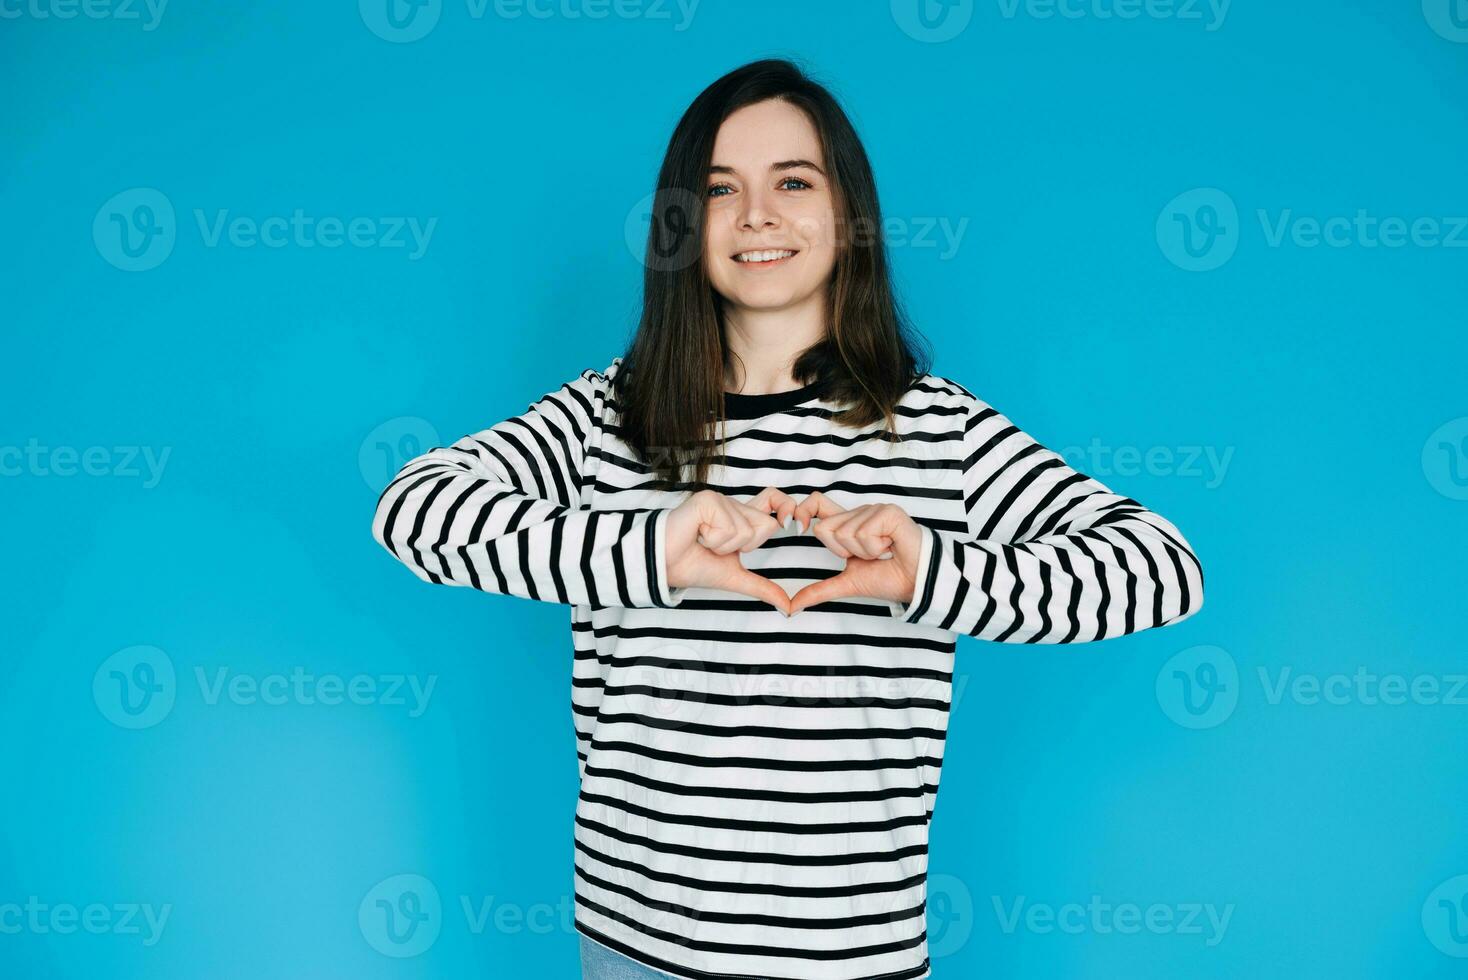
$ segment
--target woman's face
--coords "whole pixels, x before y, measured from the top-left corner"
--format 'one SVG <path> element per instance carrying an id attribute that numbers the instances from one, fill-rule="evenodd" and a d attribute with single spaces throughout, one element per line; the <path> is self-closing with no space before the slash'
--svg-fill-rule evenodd
<path id="1" fill-rule="evenodd" d="M 716 138 L 707 185 L 707 214 L 704 255 L 706 271 L 715 290 L 734 308 L 767 311 L 793 308 L 824 290 L 835 263 L 837 238 L 834 202 L 817 132 L 804 112 L 782 100 L 769 100 L 739 109 L 722 123 Z M 776 252 L 785 257 L 773 257 L 760 252 Z"/>

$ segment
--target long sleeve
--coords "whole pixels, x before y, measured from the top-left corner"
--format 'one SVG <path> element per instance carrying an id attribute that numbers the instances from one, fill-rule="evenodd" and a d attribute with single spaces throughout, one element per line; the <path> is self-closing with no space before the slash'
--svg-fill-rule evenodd
<path id="1" fill-rule="evenodd" d="M 604 372 L 589 370 L 533 403 L 525 413 L 408 460 L 378 498 L 372 526 L 374 539 L 424 581 L 565 604 L 634 607 L 675 606 L 685 590 L 668 587 L 663 543 L 668 509 L 594 510 L 578 508 L 588 447 L 601 437 L 600 416 L 617 360 Z"/>
<path id="2" fill-rule="evenodd" d="M 964 502 L 968 517 L 968 535 L 924 525 L 915 593 L 910 603 L 891 603 L 892 615 L 907 621 L 1001 642 L 1062 643 L 1102 640 L 1182 620 L 1199 611 L 1203 600 L 1203 576 L 1199 561 L 1177 528 L 1164 518 L 1068 466 L 1060 455 L 1042 446 L 987 404 L 964 390 L 962 397 L 967 407 L 963 444 Z"/>

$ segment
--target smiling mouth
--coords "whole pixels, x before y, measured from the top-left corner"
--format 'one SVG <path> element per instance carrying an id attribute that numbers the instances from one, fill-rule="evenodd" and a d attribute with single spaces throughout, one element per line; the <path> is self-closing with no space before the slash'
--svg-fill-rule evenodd
<path id="1" fill-rule="evenodd" d="M 798 254 L 798 250 L 782 249 L 771 249 L 769 250 L 755 250 L 735 254 L 732 260 L 743 266 L 755 268 L 766 268 L 778 265 Z"/>

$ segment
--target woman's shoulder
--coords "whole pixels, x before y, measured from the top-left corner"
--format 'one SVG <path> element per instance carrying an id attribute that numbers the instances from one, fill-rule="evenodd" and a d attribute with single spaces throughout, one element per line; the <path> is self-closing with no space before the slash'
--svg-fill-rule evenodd
<path id="1" fill-rule="evenodd" d="M 589 366 L 584 368 L 575 376 L 562 375 L 563 380 L 554 388 L 547 387 L 536 405 L 555 403 L 565 412 L 598 418 L 604 413 L 608 400 L 616 400 L 612 387 L 621 363 L 621 357 L 616 357 L 610 364 L 600 368 Z"/>
<path id="2" fill-rule="evenodd" d="M 613 358 L 609 364 L 600 368 L 588 367 L 581 371 L 578 379 L 606 386 L 615 380 L 621 368 L 623 357 L 619 355 Z"/>
<path id="3" fill-rule="evenodd" d="M 901 404 L 916 410 L 927 410 L 969 413 L 984 404 L 968 388 L 948 377 L 927 373 L 915 377 L 901 399 Z"/>
<path id="4" fill-rule="evenodd" d="M 588 397 L 603 398 L 607 397 L 613 386 L 620 371 L 623 358 L 617 355 L 609 364 L 602 367 L 588 366 L 581 370 L 577 376 L 562 383 L 561 388 L 571 390 Z"/>
<path id="5" fill-rule="evenodd" d="M 962 420 L 962 429 L 972 437 L 987 441 L 1016 437 L 1028 441 L 1035 440 L 1011 415 L 973 392 L 970 388 L 948 377 L 926 374 L 914 382 L 903 403 L 915 406 L 919 415 L 954 416 Z"/>

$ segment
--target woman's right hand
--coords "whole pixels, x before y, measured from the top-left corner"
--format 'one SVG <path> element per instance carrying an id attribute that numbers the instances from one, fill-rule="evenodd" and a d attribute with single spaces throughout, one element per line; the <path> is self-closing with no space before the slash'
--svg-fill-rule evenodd
<path id="1" fill-rule="evenodd" d="M 743 567 L 739 554 L 756 549 L 781 528 L 794 512 L 797 503 L 782 491 L 769 486 L 748 502 L 739 501 L 712 490 L 698 490 L 669 514 L 665 530 L 665 561 L 669 587 L 676 588 L 690 586 L 728 591 L 758 598 L 790 616 L 790 597 L 779 584 Z"/>

